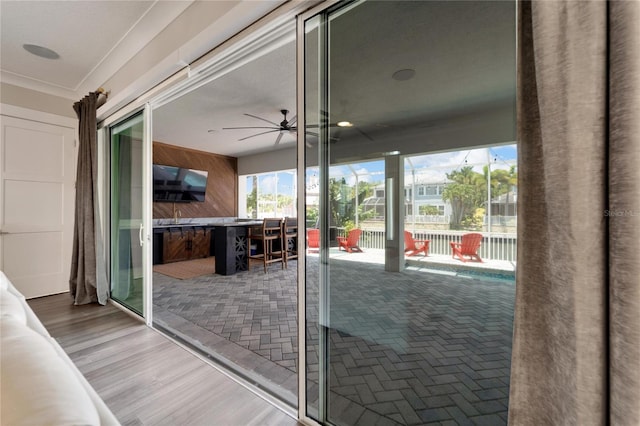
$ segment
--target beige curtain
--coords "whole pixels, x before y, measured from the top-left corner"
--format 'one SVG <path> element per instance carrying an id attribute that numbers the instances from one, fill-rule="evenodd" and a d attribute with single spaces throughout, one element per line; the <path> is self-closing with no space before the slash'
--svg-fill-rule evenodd
<path id="1" fill-rule="evenodd" d="M 640 1 L 523 1 L 519 3 L 518 60 L 519 214 L 517 282 L 509 418 L 511 425 L 640 425 Z"/>
<path id="2" fill-rule="evenodd" d="M 108 290 L 104 268 L 101 262 L 102 253 L 100 245 L 99 231 L 96 225 L 98 223 L 96 198 L 97 190 L 97 130 L 96 115 L 99 93 L 91 93 L 73 105 L 79 120 L 79 142 L 76 185 L 75 217 L 72 260 L 70 282 L 70 293 L 73 298 L 75 305 L 79 305 L 97 302 L 104 305 L 108 298 Z"/>

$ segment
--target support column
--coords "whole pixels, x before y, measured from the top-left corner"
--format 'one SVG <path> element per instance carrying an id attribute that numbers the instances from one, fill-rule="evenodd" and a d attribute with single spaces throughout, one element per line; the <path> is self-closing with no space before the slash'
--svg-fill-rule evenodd
<path id="1" fill-rule="evenodd" d="M 403 158 L 397 153 L 391 153 L 385 156 L 385 268 L 386 271 L 395 272 L 403 271 L 404 266 L 404 175 Z"/>

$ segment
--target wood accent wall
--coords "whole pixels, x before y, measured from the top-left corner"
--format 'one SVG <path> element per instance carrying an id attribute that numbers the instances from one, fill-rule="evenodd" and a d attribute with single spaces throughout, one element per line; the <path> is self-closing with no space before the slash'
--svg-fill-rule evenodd
<path id="1" fill-rule="evenodd" d="M 153 142 L 153 163 L 208 171 L 207 188 L 204 202 L 176 203 L 176 209 L 180 210 L 182 218 L 227 217 L 237 217 L 237 158 L 220 155 L 171 145 L 159 142 Z M 173 202 L 153 202 L 153 219 L 173 218 Z"/>

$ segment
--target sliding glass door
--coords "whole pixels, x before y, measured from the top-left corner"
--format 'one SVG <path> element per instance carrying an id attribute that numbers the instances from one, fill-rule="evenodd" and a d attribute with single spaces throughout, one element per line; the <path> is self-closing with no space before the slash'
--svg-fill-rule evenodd
<path id="1" fill-rule="evenodd" d="M 307 239 L 305 263 L 305 415 L 323 424 L 430 424 L 439 422 L 506 424 L 515 282 L 512 269 L 504 271 L 505 279 L 497 278 L 492 258 L 452 259 L 452 250 L 465 234 L 481 234 L 482 244 L 493 244 L 486 212 L 499 201 L 486 196 L 486 174 L 475 157 L 477 148 L 515 142 L 515 2 L 384 1 L 342 2 L 300 18 L 299 52 L 303 91 L 299 121 L 305 141 L 299 149 L 305 178 L 305 212 Z"/>
<path id="2" fill-rule="evenodd" d="M 110 127 L 110 155 L 111 165 L 110 169 L 111 207 L 111 297 L 138 314 L 148 316 L 149 312 L 145 312 L 145 285 L 146 255 L 145 250 L 148 244 L 148 226 L 145 222 L 145 212 L 148 207 L 148 189 L 145 189 L 145 175 L 148 170 L 146 158 L 144 113 L 142 111 Z"/>

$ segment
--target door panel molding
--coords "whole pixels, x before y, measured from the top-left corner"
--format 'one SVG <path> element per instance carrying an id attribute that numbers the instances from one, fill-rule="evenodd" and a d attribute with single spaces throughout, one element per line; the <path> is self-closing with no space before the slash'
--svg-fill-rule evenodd
<path id="1" fill-rule="evenodd" d="M 69 118 L 8 105 L 2 104 L 0 156 L 0 197 L 2 204 L 0 211 L 0 266 L 27 298 L 37 297 L 69 291 L 68 281 L 71 261 L 75 197 L 76 137 L 75 120 Z"/>

